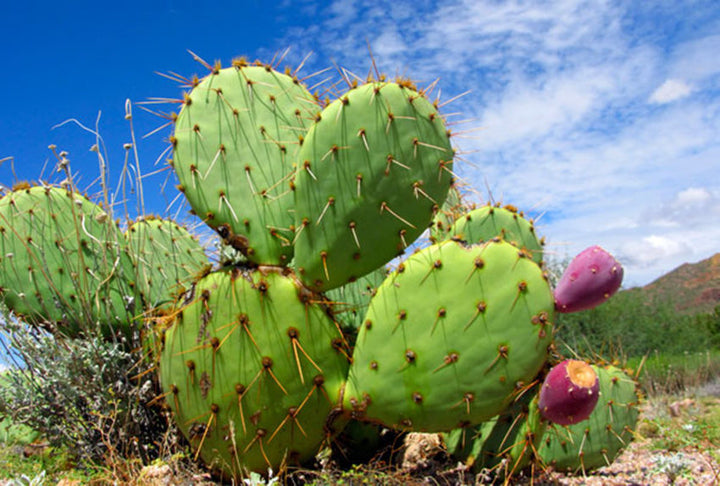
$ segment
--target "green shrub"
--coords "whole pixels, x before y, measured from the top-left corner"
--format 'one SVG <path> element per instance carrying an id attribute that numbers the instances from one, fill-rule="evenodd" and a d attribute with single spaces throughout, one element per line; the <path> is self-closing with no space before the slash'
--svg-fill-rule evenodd
<path id="1" fill-rule="evenodd" d="M 558 315 L 558 324 L 557 337 L 581 355 L 590 356 L 597 354 L 611 360 L 620 357 L 642 356 L 649 353 L 677 354 L 701 352 L 720 344 L 720 312 L 716 312 L 715 316 L 709 315 L 692 316 L 679 314 L 670 302 L 661 302 L 651 305 L 646 303 L 641 293 L 634 288 L 617 294 L 605 304 L 594 309 L 577 313 Z"/>
<path id="2" fill-rule="evenodd" d="M 0 387 L 0 410 L 5 410 L 13 422 L 26 425 L 44 436 L 51 446 L 57 446 L 83 459 L 98 460 L 118 455 L 152 460 L 158 453 L 161 440 L 168 430 L 168 422 L 161 409 L 146 405 L 159 394 L 150 372 L 139 380 L 132 377 L 142 375 L 141 358 L 137 353 L 128 351 L 121 344 L 108 342 L 99 336 L 89 336 L 81 340 L 58 339 L 44 331 L 6 317 L 1 322 L 0 329 L 6 342 L 7 351 L 17 355 L 23 367 L 10 367 L 5 374 L 5 385 Z"/>

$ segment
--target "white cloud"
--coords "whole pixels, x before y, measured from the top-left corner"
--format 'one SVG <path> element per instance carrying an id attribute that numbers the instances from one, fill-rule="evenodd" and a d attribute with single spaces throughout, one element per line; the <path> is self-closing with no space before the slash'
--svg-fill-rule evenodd
<path id="1" fill-rule="evenodd" d="M 390 59 L 396 57 L 400 54 L 406 52 L 408 48 L 405 42 L 396 27 L 390 27 L 383 30 L 375 39 L 373 51 L 377 55 L 383 59 Z"/>
<path id="2" fill-rule="evenodd" d="M 671 200 L 662 202 L 653 208 L 647 208 L 642 216 L 646 224 L 669 228 L 679 228 L 691 225 L 696 226 L 704 224 L 720 218 L 720 195 L 704 187 L 689 187 L 678 192 Z"/>
<path id="3" fill-rule="evenodd" d="M 674 79 L 668 79 L 651 94 L 649 98 L 649 102 L 657 104 L 666 104 L 686 97 L 690 95 L 692 91 L 692 88 L 682 80 Z"/>
<path id="4" fill-rule="evenodd" d="M 713 197 L 709 191 L 705 188 L 690 187 L 678 193 L 676 197 L 676 204 L 682 207 L 701 206 L 711 200 Z"/>
<path id="5" fill-rule="evenodd" d="M 690 249 L 688 243 L 682 240 L 676 239 L 661 235 L 649 235 L 637 241 L 630 241 L 623 245 L 621 249 L 626 264 L 631 266 L 636 265 L 643 267 L 651 266 L 658 260 L 662 259 L 673 258 L 688 253 Z"/>

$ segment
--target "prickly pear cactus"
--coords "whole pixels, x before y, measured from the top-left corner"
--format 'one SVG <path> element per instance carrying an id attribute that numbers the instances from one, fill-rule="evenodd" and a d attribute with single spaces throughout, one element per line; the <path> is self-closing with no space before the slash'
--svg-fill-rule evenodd
<path id="1" fill-rule="evenodd" d="M 195 213 L 253 263 L 287 265 L 292 257 L 294 230 L 292 183 L 294 156 L 298 147 L 298 138 L 304 134 L 317 107 L 315 99 L 295 78 L 275 71 L 269 66 L 248 66 L 240 60 L 231 68 L 216 69 L 195 86 L 185 100 L 176 120 L 173 138 L 173 166 L 181 183 L 180 187 Z"/>
<path id="2" fill-rule="evenodd" d="M 551 290 L 543 272 L 524 252 L 506 242 L 493 242 L 471 247 L 454 241 L 447 241 L 414 254 L 386 279 L 371 301 L 365 322 L 359 333 L 344 398 L 345 407 L 357 417 L 382 422 L 389 426 L 419 431 L 438 432 L 481 423 L 501 412 L 509 403 L 517 388 L 532 380 L 545 362 L 552 338 L 553 302 Z"/>
<path id="3" fill-rule="evenodd" d="M 151 217 L 147 217 L 132 223 L 126 232 L 130 253 L 136 270 L 136 281 L 147 308 L 152 309 L 161 306 L 167 306 L 192 283 L 192 277 L 198 274 L 209 262 L 204 249 L 193 235 L 174 221 Z"/>
<path id="4" fill-rule="evenodd" d="M 296 464 L 313 456 L 333 431 L 333 412 L 340 402 L 340 392 L 347 375 L 348 361 L 342 336 L 323 308 L 311 303 L 317 298 L 297 284 L 292 276 L 280 273 L 279 269 L 245 270 L 235 267 L 212 273 L 197 282 L 176 314 L 175 320 L 166 332 L 160 362 L 160 375 L 166 401 L 174 413 L 177 424 L 205 462 L 236 478 L 250 471 L 266 472 L 269 467 L 276 471 L 289 464 Z"/>
<path id="5" fill-rule="evenodd" d="M 536 234 L 534 223 L 526 218 L 513 206 L 500 207 L 496 205 L 487 205 L 471 211 L 456 220 L 448 232 L 448 236 L 472 243 L 481 243 L 499 237 L 526 251 L 537 264 L 541 265 L 543 260 L 543 244 Z"/>
<path id="6" fill-rule="evenodd" d="M 117 331 L 128 333 L 134 325 L 135 312 L 141 309 L 136 293 L 132 263 L 126 251 L 124 238 L 116 224 L 104 210 L 77 192 L 60 187 L 27 185 L 5 194 L 0 200 L 0 286 L 4 303 L 16 314 L 31 322 L 49 326 L 53 330 L 69 336 L 76 336 L 89 326 L 97 326 L 110 338 Z"/>
<path id="7" fill-rule="evenodd" d="M 318 290 L 328 290 L 358 278 L 383 265 L 402 252 L 425 230 L 445 198 L 450 185 L 453 153 L 447 132 L 437 108 L 411 86 L 404 84 L 374 82 L 352 89 L 333 102 L 318 114 L 303 143 L 297 159 L 295 226 L 297 230 L 295 256 L 295 265 L 302 280 L 309 287 Z"/>
<path id="8" fill-rule="evenodd" d="M 612 366 L 607 367 L 592 365 L 598 377 L 600 398 L 593 412 L 587 420 L 565 427 L 551 424 L 547 429 L 538 452 L 542 462 L 559 470 L 582 471 L 587 472 L 610 464 L 631 441 L 638 418 L 638 402 L 637 383 L 623 371 Z"/>

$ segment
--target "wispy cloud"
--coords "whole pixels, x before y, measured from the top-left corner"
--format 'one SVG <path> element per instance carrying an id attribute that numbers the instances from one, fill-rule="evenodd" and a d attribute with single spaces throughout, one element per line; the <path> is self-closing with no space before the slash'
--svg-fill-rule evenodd
<path id="1" fill-rule="evenodd" d="M 468 164 L 459 172 L 478 189 L 490 187 L 495 198 L 546 214 L 539 220 L 554 252 L 571 255 L 596 242 L 625 258 L 628 284 L 643 284 L 684 262 L 702 259 L 720 250 L 720 213 L 718 209 L 720 156 L 720 38 L 717 34 L 720 16 L 712 1 L 696 1 L 681 26 L 676 22 L 683 9 L 673 4 L 648 6 L 631 2 L 562 0 L 552 2 L 523 0 L 497 1 L 457 0 L 438 3 L 428 2 L 345 0 L 333 4 L 325 21 L 291 34 L 286 42 L 318 53 L 317 59 L 329 58 L 363 75 L 371 69 L 366 43 L 371 45 L 378 65 L 392 74 L 407 74 L 427 83 L 439 77 L 443 100 L 470 89 L 472 93 L 445 108 L 447 112 L 458 112 L 482 129 L 474 139 L 457 138 Z"/>
<path id="2" fill-rule="evenodd" d="M 663 104 L 675 101 L 686 97 L 692 92 L 692 88 L 682 80 L 674 79 L 668 79 L 651 94 L 649 100 L 652 103 Z"/>

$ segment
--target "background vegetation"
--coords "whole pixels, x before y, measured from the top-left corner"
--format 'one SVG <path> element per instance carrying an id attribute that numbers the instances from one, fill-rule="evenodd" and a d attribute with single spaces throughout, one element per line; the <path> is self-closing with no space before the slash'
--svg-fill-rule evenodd
<path id="1" fill-rule="evenodd" d="M 558 320 L 558 336 L 581 355 L 590 356 L 597 354 L 607 358 L 632 357 L 658 353 L 674 355 L 720 349 L 720 306 L 711 314 L 680 314 L 670 301 L 661 299 L 651 302 L 636 288 L 620 292 L 603 305 L 591 310 L 570 314 L 560 314 Z"/>

